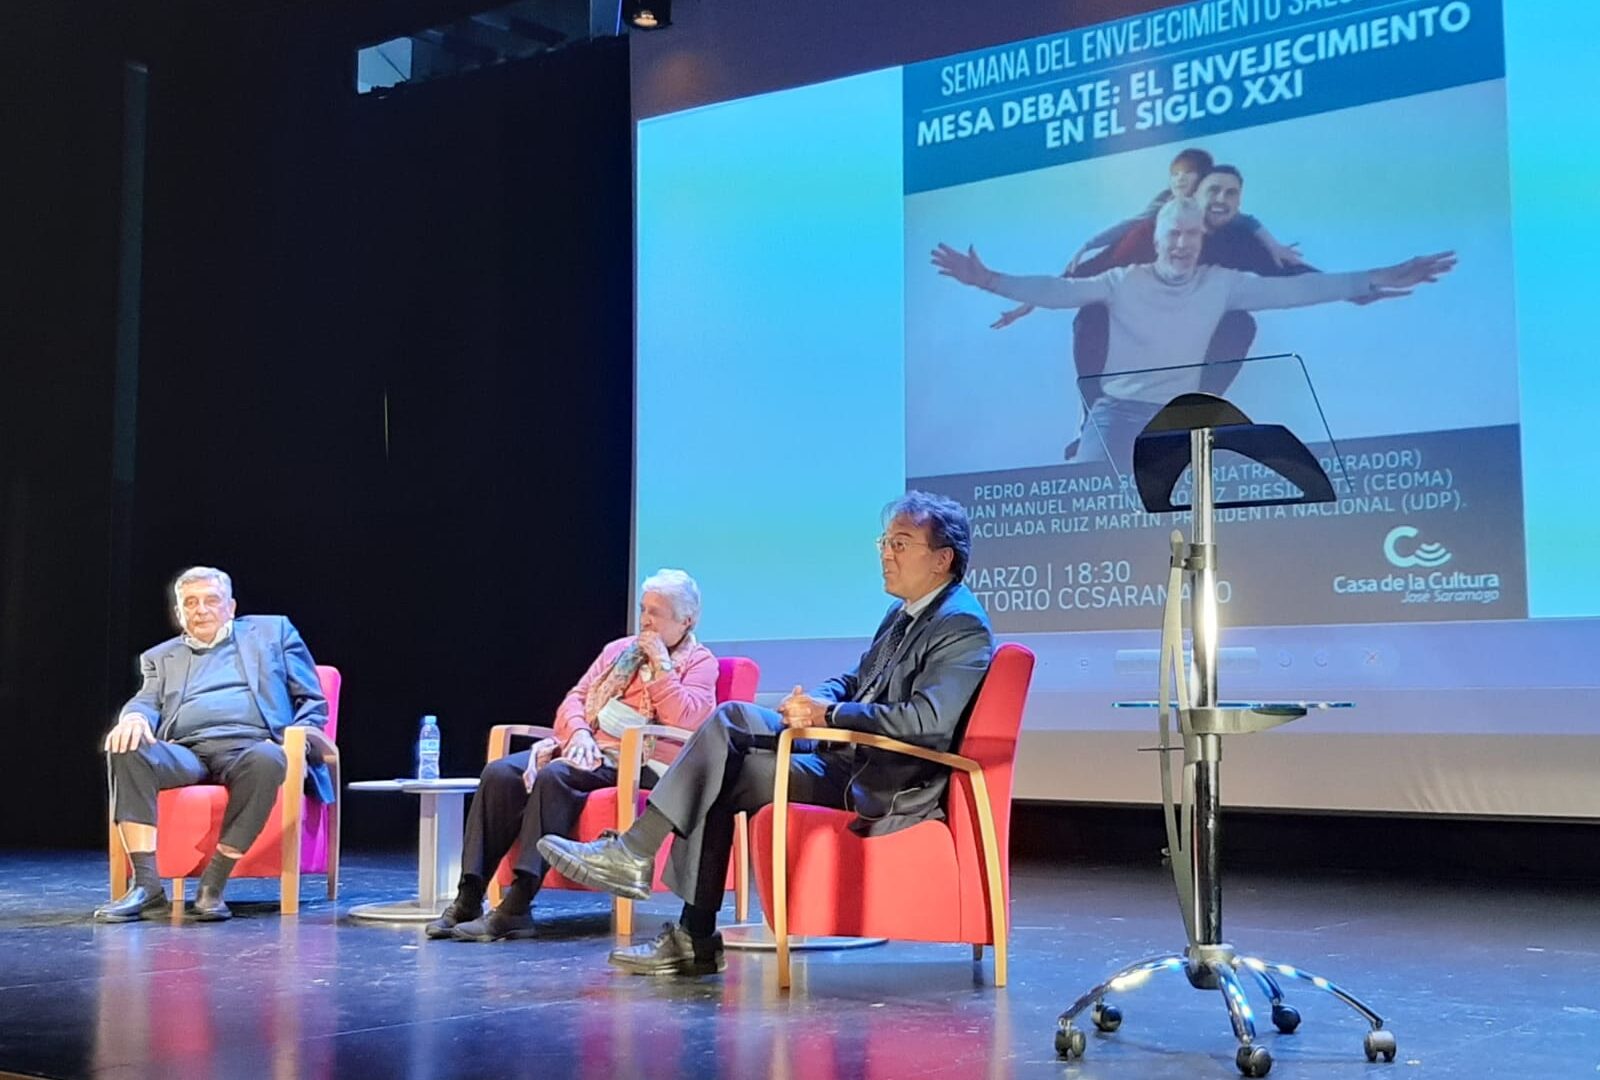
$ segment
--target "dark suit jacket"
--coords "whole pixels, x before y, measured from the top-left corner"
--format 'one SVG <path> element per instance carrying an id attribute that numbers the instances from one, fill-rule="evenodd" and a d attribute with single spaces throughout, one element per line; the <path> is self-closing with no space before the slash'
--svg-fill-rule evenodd
<path id="1" fill-rule="evenodd" d="M 870 686 L 859 685 L 860 672 L 872 652 L 871 647 L 852 670 L 825 682 L 812 695 L 819 700 L 838 703 L 831 722 L 835 727 L 879 734 L 937 751 L 950 752 L 986 672 L 994 649 L 993 635 L 985 610 L 963 584 L 954 581 L 916 618 L 885 673 Z M 861 835 L 882 835 L 924 820 L 943 818 L 943 800 L 949 777 L 946 767 L 886 751 L 857 747 L 850 796 L 857 817 L 850 827 Z M 886 634 L 901 605 L 896 603 L 885 616 L 874 636 L 874 644 Z"/>
<path id="2" fill-rule="evenodd" d="M 294 724 L 324 728 L 329 712 L 311 654 L 291 621 L 279 615 L 236 616 L 232 628 L 249 687 L 275 741 L 282 743 L 284 729 Z M 144 715 L 159 740 L 169 732 L 185 689 L 192 652 L 177 635 L 140 655 L 142 686 L 120 711 Z M 322 802 L 332 802 L 334 795 L 330 774 L 320 761 L 312 761 L 308 773 Z"/>

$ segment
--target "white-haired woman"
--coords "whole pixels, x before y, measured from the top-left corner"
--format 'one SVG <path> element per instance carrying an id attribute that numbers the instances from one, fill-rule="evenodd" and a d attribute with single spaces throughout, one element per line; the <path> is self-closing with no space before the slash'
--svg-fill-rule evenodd
<path id="1" fill-rule="evenodd" d="M 692 632 L 700 613 L 700 592 L 694 580 L 682 570 L 662 569 L 641 583 L 640 633 L 608 643 L 556 709 L 555 738 L 542 740 L 529 750 L 487 764 L 467 817 L 458 893 L 444 913 L 427 927 L 428 937 L 480 941 L 533 936 L 531 906 L 547 867 L 535 844 L 545 833 L 571 837 L 590 791 L 615 785 L 621 731 L 645 721 L 695 730 L 714 708 L 718 663 Z M 488 882 L 507 853 L 520 840 L 513 881 L 497 907 L 485 914 L 482 908 Z M 652 787 L 670 752 L 665 746 L 652 754 L 640 778 L 642 787 Z"/>

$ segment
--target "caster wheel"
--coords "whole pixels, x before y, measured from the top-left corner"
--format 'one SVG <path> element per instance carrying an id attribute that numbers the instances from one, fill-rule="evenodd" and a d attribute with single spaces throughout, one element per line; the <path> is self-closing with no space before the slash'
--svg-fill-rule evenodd
<path id="1" fill-rule="evenodd" d="M 1119 1008 L 1114 1005 L 1102 1002 L 1096 1004 L 1091 1010 L 1090 1017 L 1095 1026 L 1099 1031 L 1108 1033 L 1116 1031 L 1120 1027 L 1123 1018 Z"/>
<path id="2" fill-rule="evenodd" d="M 1297 1009 L 1291 1006 L 1282 1004 L 1277 1004 L 1272 1007 L 1271 1014 L 1271 1021 L 1279 1032 L 1285 1034 L 1293 1033 L 1301 1023 L 1301 1017 Z"/>
<path id="3" fill-rule="evenodd" d="M 1236 1055 L 1236 1065 L 1242 1075 L 1249 1077 L 1264 1077 L 1271 1071 L 1272 1059 L 1266 1048 L 1258 1045 L 1241 1046 Z"/>
<path id="4" fill-rule="evenodd" d="M 1070 1060 L 1083 1057 L 1086 1047 L 1086 1038 L 1083 1031 L 1066 1022 L 1059 1026 L 1055 1038 L 1055 1049 L 1060 1058 Z"/>
<path id="5" fill-rule="evenodd" d="M 1368 1032 L 1364 1039 L 1363 1048 L 1368 1061 L 1375 1062 L 1381 1054 L 1385 1062 L 1393 1062 L 1397 1052 L 1397 1046 L 1395 1036 L 1387 1030 L 1379 1029 Z"/>

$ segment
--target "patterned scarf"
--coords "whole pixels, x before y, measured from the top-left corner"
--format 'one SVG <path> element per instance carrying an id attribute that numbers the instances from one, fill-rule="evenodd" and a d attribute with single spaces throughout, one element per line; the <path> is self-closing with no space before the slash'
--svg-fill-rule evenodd
<path id="1" fill-rule="evenodd" d="M 596 726 L 598 714 L 605 705 L 622 695 L 644 663 L 645 657 L 634 639 L 619 655 L 605 675 L 591 684 L 585 699 L 584 708 L 585 717 L 591 729 Z"/>
<path id="2" fill-rule="evenodd" d="M 596 726 L 599 713 L 604 706 L 624 693 L 645 662 L 645 657 L 635 638 L 619 655 L 605 675 L 591 685 L 584 701 L 585 718 L 592 729 Z M 695 635 L 690 631 L 668 655 L 675 662 L 696 643 Z M 643 714 L 650 719 L 655 719 L 648 697 L 644 703 Z"/>

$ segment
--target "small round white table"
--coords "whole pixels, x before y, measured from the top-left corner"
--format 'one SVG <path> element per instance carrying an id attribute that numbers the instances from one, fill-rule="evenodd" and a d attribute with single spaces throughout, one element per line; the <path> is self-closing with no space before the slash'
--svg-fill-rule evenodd
<path id="1" fill-rule="evenodd" d="M 452 897 L 460 871 L 463 825 L 463 798 L 477 789 L 480 780 L 473 778 L 409 779 L 362 781 L 347 784 L 347 791 L 398 792 L 417 795 L 420 803 L 418 837 L 418 891 L 415 899 L 405 901 L 361 904 L 351 908 L 348 914 L 357 919 L 399 922 L 426 922 L 437 918 Z"/>

